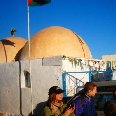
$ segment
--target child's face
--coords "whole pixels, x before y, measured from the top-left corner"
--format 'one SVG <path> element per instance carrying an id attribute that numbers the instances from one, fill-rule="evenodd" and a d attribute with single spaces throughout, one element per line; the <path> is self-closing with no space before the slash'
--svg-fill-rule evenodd
<path id="1" fill-rule="evenodd" d="M 56 94 L 56 101 L 61 101 L 63 97 L 63 94 L 61 92 L 60 94 Z"/>
<path id="2" fill-rule="evenodd" d="M 89 91 L 88 95 L 91 96 L 95 96 L 95 95 L 97 92 L 97 87 L 93 87 L 95 88 L 93 90 L 89 90 Z"/>

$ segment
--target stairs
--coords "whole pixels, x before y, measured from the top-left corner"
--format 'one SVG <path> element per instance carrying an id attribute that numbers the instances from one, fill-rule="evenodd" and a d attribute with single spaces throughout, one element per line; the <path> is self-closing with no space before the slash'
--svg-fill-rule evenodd
<path id="1" fill-rule="evenodd" d="M 75 76 L 73 74 L 65 73 L 64 81 L 63 85 L 64 83 L 64 85 L 63 89 L 66 90 L 64 97 L 68 97 L 73 96 L 81 90 L 83 89 L 84 83 L 83 81 L 79 79 Z"/>

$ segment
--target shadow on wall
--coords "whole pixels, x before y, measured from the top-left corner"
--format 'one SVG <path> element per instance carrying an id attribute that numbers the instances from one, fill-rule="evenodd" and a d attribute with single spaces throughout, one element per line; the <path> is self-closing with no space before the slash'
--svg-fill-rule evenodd
<path id="1" fill-rule="evenodd" d="M 14 46 L 15 48 L 15 43 L 9 40 L 4 40 L 6 39 L 2 40 L 1 41 L 3 45 L 7 45 Z"/>
<path id="2" fill-rule="evenodd" d="M 18 52 L 15 57 L 15 61 L 19 61 L 20 60 L 20 56 L 23 48 L 21 48 Z"/>
<path id="3" fill-rule="evenodd" d="M 44 116 L 43 113 L 43 109 L 46 104 L 47 101 L 43 102 L 42 102 L 38 104 L 37 104 L 33 112 L 33 115 L 32 112 L 28 114 L 30 115 L 27 116 Z"/>
<path id="4" fill-rule="evenodd" d="M 8 59 L 7 58 L 7 52 L 5 46 L 7 45 L 15 47 L 15 43 L 9 40 L 4 40 L 6 39 L 0 41 L 2 42 L 5 54 L 6 61 L 6 63 Z"/>

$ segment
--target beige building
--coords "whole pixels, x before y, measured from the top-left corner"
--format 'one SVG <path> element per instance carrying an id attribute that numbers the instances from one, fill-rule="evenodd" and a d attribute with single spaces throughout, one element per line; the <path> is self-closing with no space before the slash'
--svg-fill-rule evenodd
<path id="1" fill-rule="evenodd" d="M 31 59 L 42 58 L 56 56 L 62 56 L 71 57 L 76 58 L 74 57 L 83 58 L 92 58 L 91 52 L 90 52 L 89 48 L 86 43 L 80 36 L 76 34 L 72 31 L 66 28 L 58 26 L 53 26 L 44 29 L 38 32 L 34 35 L 31 37 L 30 42 L 30 57 Z M 27 43 L 22 50 L 20 57 L 20 60 L 28 59 L 29 54 L 28 49 L 28 43 Z"/>
<path id="2" fill-rule="evenodd" d="M 92 58 L 92 56 L 89 48 L 85 41 L 78 35 L 74 32 L 66 28 L 58 26 L 51 26 L 40 31 L 33 35 L 30 39 L 30 59 L 44 58 L 48 57 L 59 56 L 63 56 L 77 58 Z M 0 51 L 1 49 L 0 56 L 0 63 L 7 63 L 9 62 L 22 60 L 29 59 L 29 42 L 24 39 L 20 37 L 9 37 L 0 41 Z"/>
<path id="3" fill-rule="evenodd" d="M 102 56 L 102 60 L 107 61 L 107 63 L 109 66 L 110 67 L 112 68 L 110 69 L 115 69 L 116 71 L 116 54 L 112 55 L 104 55 Z"/>
<path id="4" fill-rule="evenodd" d="M 114 55 L 104 55 L 102 56 L 102 60 L 112 61 L 116 61 L 116 54 L 112 54 Z"/>
<path id="5" fill-rule="evenodd" d="M 26 40 L 20 37 L 8 37 L 0 41 L 0 63 L 8 63 L 16 60 L 16 58 L 17 58 L 20 51 L 23 46 L 25 45 L 26 41 Z"/>

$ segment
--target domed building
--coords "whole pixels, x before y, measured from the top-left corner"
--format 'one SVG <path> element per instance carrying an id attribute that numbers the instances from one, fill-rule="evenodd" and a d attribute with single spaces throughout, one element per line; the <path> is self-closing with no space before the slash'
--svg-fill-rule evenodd
<path id="1" fill-rule="evenodd" d="M 67 90 L 63 93 L 63 97 L 70 97 L 75 95 L 78 91 L 82 89 L 84 84 L 92 80 L 94 74 L 97 80 L 100 74 L 103 78 L 105 77 L 101 75 L 101 71 L 103 72 L 107 69 L 103 67 L 107 64 L 101 60 L 93 59 L 89 48 L 84 40 L 78 35 L 74 32 L 66 28 L 58 26 L 53 26 L 44 29 L 38 32 L 30 38 L 30 58 L 35 60 L 29 60 L 29 41 L 24 40 L 23 38 L 17 37 L 12 37 L 6 38 L 0 41 L 0 96 L 0 107 L 0 112 L 6 113 L 10 115 L 21 115 L 28 116 L 33 111 L 37 111 L 37 114 L 41 114 L 41 110 L 43 106 L 43 101 L 47 101 L 48 97 L 47 93 L 50 87 L 55 85 L 60 87 L 64 90 Z M 19 62 L 12 62 L 13 61 L 18 61 L 23 60 Z M 100 70 L 100 73 L 97 72 Z M 10 62 L 12 63 L 6 63 Z M 39 92 L 38 90 L 39 87 Z M 42 98 L 41 96 L 42 93 Z M 38 106 L 39 103 L 39 108 Z"/>
<path id="2" fill-rule="evenodd" d="M 58 26 L 52 26 L 47 28 L 46 28 L 38 32 L 34 35 L 31 37 L 30 42 L 30 58 L 32 59 L 48 57 L 57 56 L 75 57 L 82 58 L 92 58 L 91 53 L 88 46 L 87 45 L 81 37 L 76 34 L 72 31 L 66 28 Z M 21 60 L 28 59 L 29 55 L 29 49 L 28 44 L 27 42 L 22 50 L 20 57 Z"/>
<path id="3" fill-rule="evenodd" d="M 6 38 L 0 41 L 0 63 L 7 63 L 13 61 L 15 61 L 15 59 L 17 56 L 22 47 L 25 45 L 26 41 L 26 40 L 20 37 L 10 37 Z"/>

